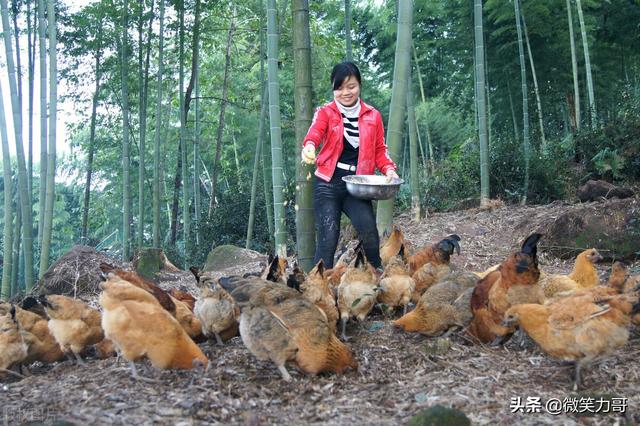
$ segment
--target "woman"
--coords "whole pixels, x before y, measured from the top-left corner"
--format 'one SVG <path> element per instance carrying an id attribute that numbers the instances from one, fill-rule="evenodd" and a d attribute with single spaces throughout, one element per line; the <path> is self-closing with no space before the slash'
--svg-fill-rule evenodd
<path id="1" fill-rule="evenodd" d="M 351 62 L 343 62 L 334 67 L 330 77 L 333 87 L 334 100 L 316 110 L 312 124 L 303 142 L 302 157 L 303 161 L 316 164 L 313 200 L 317 234 L 317 243 L 314 264 L 322 259 L 327 268 L 332 268 L 340 231 L 340 220 L 342 211 L 349 217 L 361 240 L 368 260 L 377 269 L 381 268 L 379 249 L 379 238 L 371 201 L 359 199 L 349 194 L 342 177 L 355 174 L 360 175 L 372 175 L 377 168 L 389 178 L 397 178 L 396 166 L 389 156 L 384 140 L 384 131 L 381 114 L 374 108 L 360 100 L 361 77 L 357 66 Z M 316 159 L 315 151 L 321 145 L 321 149 Z"/>

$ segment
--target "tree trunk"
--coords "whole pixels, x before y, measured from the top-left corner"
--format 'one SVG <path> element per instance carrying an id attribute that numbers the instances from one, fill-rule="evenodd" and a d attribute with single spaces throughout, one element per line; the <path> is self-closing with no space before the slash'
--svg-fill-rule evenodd
<path id="1" fill-rule="evenodd" d="M 2 281 L 0 289 L 0 300 L 7 301 L 11 295 L 11 282 L 12 262 L 13 258 L 11 250 L 13 246 L 13 208 L 12 204 L 13 188 L 11 162 L 6 122 L 5 117 L 4 98 L 2 89 L 0 86 L 0 134 L 2 146 L 3 179 L 4 185 L 3 189 L 4 199 L 4 209 L 3 260 L 3 266 Z"/>
<path id="2" fill-rule="evenodd" d="M 21 214 L 16 214 L 13 236 L 14 236 L 13 241 L 12 264 L 13 266 L 11 272 L 11 294 L 14 295 L 19 293 L 18 281 L 20 269 L 20 261 L 24 262 L 24 258 L 20 256 L 22 249 L 21 240 L 20 236 L 22 231 L 22 223 Z M 16 193 L 16 210 L 20 210 L 20 202 L 19 189 Z"/>
<path id="3" fill-rule="evenodd" d="M 315 225 L 313 207 L 313 187 L 311 179 L 313 175 L 312 166 L 297 160 L 301 154 L 302 142 L 311 124 L 313 116 L 312 89 L 311 42 L 309 23 L 309 5 L 308 0 L 292 0 L 293 26 L 294 72 L 295 81 L 294 96 L 295 100 L 296 182 L 296 250 L 300 267 L 305 271 L 312 270 L 315 251 Z M 347 45 L 348 56 L 351 48 L 349 41 Z M 346 39 L 350 41 L 350 34 L 348 30 Z"/>
<path id="4" fill-rule="evenodd" d="M 30 205 L 33 205 L 33 130 L 34 92 L 35 44 L 35 38 L 32 42 L 32 35 L 36 26 L 32 26 L 31 15 L 32 15 L 31 2 L 27 2 L 27 31 L 28 75 L 28 162 L 27 166 L 28 172 L 28 185 Z"/>
<path id="5" fill-rule="evenodd" d="M 189 107 L 191 103 L 193 88 L 197 86 L 199 67 L 200 12 L 201 0 L 196 0 L 195 5 L 195 13 L 192 42 L 192 63 L 190 80 L 184 98 L 184 110 L 183 114 L 185 126 L 188 118 Z M 199 146 L 198 142 L 194 142 L 194 173 L 193 177 L 194 185 L 195 223 L 196 245 L 199 241 L 198 233 L 199 211 L 200 206 L 199 199 L 199 177 L 198 156 L 195 151 Z M 185 236 L 185 256 L 188 258 L 187 242 L 190 234 L 190 222 L 189 193 L 188 189 L 189 185 L 188 179 L 184 179 L 184 210 L 183 214 L 184 218 Z M 196 135 L 194 141 L 196 141 L 199 136 L 198 100 L 196 98 Z M 183 175 L 187 175 L 185 166 Z M 187 160 L 185 155 L 184 160 L 185 165 Z M 186 148 L 186 136 L 184 142 Z"/>
<path id="6" fill-rule="evenodd" d="M 416 73 L 418 76 L 422 103 L 426 105 L 426 98 L 423 81 L 416 48 L 413 42 L 413 52 L 414 62 L 416 66 Z M 425 126 L 427 142 L 427 147 L 429 159 L 429 165 L 431 173 L 433 173 L 434 167 L 433 147 L 432 144 L 430 128 L 428 119 L 425 119 Z M 422 149 L 422 144 L 420 141 L 420 133 L 416 122 L 416 127 L 419 143 L 420 148 Z M 425 163 L 425 169 L 427 162 L 423 152 L 423 156 Z"/>
<path id="7" fill-rule="evenodd" d="M 480 202 L 481 206 L 485 206 L 488 202 L 490 193 L 489 182 L 489 165 L 486 102 L 484 89 L 485 85 L 484 79 L 485 75 L 483 20 L 482 0 L 474 0 L 475 49 L 476 98 L 478 125 L 480 152 L 480 173 L 481 181 Z"/>
<path id="8" fill-rule="evenodd" d="M 183 183 L 182 187 L 183 199 L 183 225 L 184 251 L 185 263 L 190 257 L 190 245 L 189 241 L 190 233 L 190 188 L 188 168 L 188 151 L 186 143 L 186 117 L 185 102 L 184 79 L 184 17 L 185 13 L 184 0 L 180 0 L 181 7 L 180 16 L 180 32 L 179 37 L 180 41 L 179 66 L 179 76 L 180 116 L 180 144 L 182 147 L 182 171 Z M 184 268 L 187 269 L 186 263 Z"/>
<path id="9" fill-rule="evenodd" d="M 195 74 L 195 101 L 194 105 L 195 121 L 195 125 L 193 155 L 193 160 L 194 206 L 194 229 L 196 242 L 196 246 L 199 246 L 200 242 L 200 227 L 201 207 L 200 172 L 200 122 L 199 99 L 200 95 L 199 74 L 199 60 L 195 66 L 194 72 Z M 199 48 L 197 45 L 196 50 Z"/>
<path id="10" fill-rule="evenodd" d="M 88 236 L 88 217 L 90 201 L 91 186 L 93 163 L 95 147 L 96 120 L 97 116 L 97 108 L 100 91 L 100 84 L 102 72 L 101 65 L 101 45 L 102 27 L 100 24 L 98 35 L 99 42 L 95 60 L 95 77 L 96 81 L 92 103 L 92 109 L 90 127 L 90 132 L 89 147 L 87 157 L 86 178 L 83 202 L 82 227 L 82 243 L 86 245 Z"/>
<path id="11" fill-rule="evenodd" d="M 541 135 L 541 146 L 543 150 L 546 149 L 546 140 L 544 128 L 543 116 L 540 96 L 536 72 L 529 40 L 525 17 L 521 9 L 522 27 L 524 32 L 525 38 L 532 75 L 534 87 L 534 91 L 536 98 L 537 110 L 540 129 Z"/>
<path id="12" fill-rule="evenodd" d="M 47 132 L 47 89 L 46 78 L 47 74 L 46 59 L 46 32 L 45 9 L 45 0 L 38 0 L 38 24 L 39 46 L 39 65 L 40 87 L 40 156 L 39 203 L 39 212 L 37 241 L 41 247 L 42 241 L 42 237 L 46 197 L 47 168 L 48 149 Z"/>
<path id="13" fill-rule="evenodd" d="M 122 94 L 123 134 L 122 146 L 123 146 L 122 158 L 123 174 L 123 220 L 122 261 L 128 261 L 130 256 L 129 250 L 130 246 L 131 218 L 131 214 L 130 175 L 130 155 L 129 132 L 129 111 L 128 88 L 128 43 L 127 39 L 128 21 L 128 0 L 124 0 L 123 5 L 123 22 L 121 47 L 122 51 L 121 62 L 121 90 Z"/>
<path id="14" fill-rule="evenodd" d="M 281 122 L 279 102 L 278 63 L 278 41 L 279 35 L 277 31 L 276 0 L 267 0 L 267 69 L 268 77 L 270 133 L 271 145 L 274 215 L 275 254 L 281 257 L 286 257 L 286 235 L 285 212 L 283 200 L 284 178 L 283 159 L 281 133 Z"/>
<path id="15" fill-rule="evenodd" d="M 223 77 L 222 98 L 220 102 L 220 110 L 218 123 L 219 123 L 216 136 L 216 143 L 215 156 L 212 173 L 211 189 L 209 209 L 208 215 L 211 220 L 215 207 L 216 201 L 217 181 L 219 169 L 219 164 L 221 153 L 223 132 L 224 130 L 224 121 L 228 87 L 228 82 L 230 70 L 231 53 L 232 41 L 234 33 L 236 29 L 235 14 L 235 7 L 233 8 L 233 14 L 229 29 L 227 36 L 226 52 L 225 57 L 225 65 Z"/>
<path id="16" fill-rule="evenodd" d="M 514 6 L 518 39 L 519 59 L 521 74 L 522 100 L 523 104 L 523 143 L 525 167 L 525 175 L 524 180 L 523 195 L 521 200 L 522 204 L 526 204 L 527 200 L 529 181 L 530 150 L 529 127 L 528 98 L 528 93 L 526 75 L 526 66 L 524 56 L 524 51 L 521 25 L 520 18 L 521 17 L 519 0 L 514 0 Z"/>
<path id="17" fill-rule="evenodd" d="M 188 117 L 189 112 L 192 99 L 192 93 L 196 84 L 197 80 L 199 61 L 200 33 L 201 0 L 196 0 L 195 5 L 195 15 L 193 27 L 192 47 L 191 76 L 186 90 L 185 101 L 185 117 Z"/>
<path id="18" fill-rule="evenodd" d="M 161 135 L 160 131 L 162 124 L 162 100 L 163 68 L 164 26 L 165 0 L 160 0 L 159 43 L 158 67 L 157 86 L 156 115 L 156 122 L 154 142 L 154 157 L 153 180 L 153 226 L 152 231 L 153 247 L 157 248 L 161 248 L 160 226 L 160 201 L 161 149 Z"/>
<path id="19" fill-rule="evenodd" d="M 146 141 L 147 119 L 149 72 L 150 64 L 150 59 L 151 41 L 153 28 L 154 10 L 154 0 L 151 0 L 149 21 L 145 57 L 143 66 L 143 20 L 144 2 L 140 5 L 139 28 L 139 89 L 140 93 L 139 116 L 139 153 L 138 176 L 138 217 L 137 244 L 138 249 L 142 248 L 144 244 L 145 211 L 147 207 L 145 201 L 145 197 L 146 153 Z"/>
<path id="20" fill-rule="evenodd" d="M 572 68 L 574 92 L 574 103 L 575 113 L 574 117 L 576 126 L 572 131 L 580 130 L 581 124 L 580 97 L 578 74 L 577 56 L 576 52 L 575 39 L 573 27 L 573 21 L 570 0 L 566 0 L 570 40 L 571 52 Z"/>
<path id="21" fill-rule="evenodd" d="M 346 61 L 353 61 L 352 52 L 351 26 L 351 13 L 350 0 L 344 0 L 345 12 L 345 28 L 346 50 Z"/>
<path id="22" fill-rule="evenodd" d="M 262 148 L 264 137 L 264 125 L 266 114 L 266 101 L 268 94 L 268 88 L 264 81 L 263 62 L 263 47 L 261 42 L 261 78 L 263 89 L 261 99 L 261 105 L 259 121 L 259 127 L 255 153 L 254 165 L 252 179 L 250 205 L 248 224 L 245 248 L 250 249 L 253 236 L 253 230 L 255 219 L 255 210 L 257 187 L 258 173 L 262 152 Z"/>
<path id="23" fill-rule="evenodd" d="M 593 84 L 589 50 L 587 36 L 581 4 L 581 0 L 576 0 L 582 39 L 585 62 L 586 75 L 589 104 L 589 109 L 591 121 L 591 127 L 595 126 L 596 118 L 596 109 Z"/>
<path id="24" fill-rule="evenodd" d="M 23 224 L 22 228 L 25 264 L 25 273 L 24 280 L 27 291 L 31 289 L 33 282 L 33 245 L 31 212 L 31 205 L 29 205 L 27 174 L 22 135 L 22 109 L 20 99 L 18 94 L 16 70 L 13 58 L 13 49 L 11 43 L 11 33 L 9 24 L 9 20 L 7 0 L 0 0 L 6 58 L 6 63 L 8 74 L 14 124 L 14 131 L 16 147 L 16 153 L 18 165 L 18 188 L 20 196 L 20 201 L 22 220 Z M 15 238 L 19 238 L 17 234 Z"/>
<path id="25" fill-rule="evenodd" d="M 21 50 L 19 41 L 20 39 L 18 23 L 18 19 L 19 11 L 18 4 L 17 0 L 12 0 L 12 8 L 13 30 L 14 40 L 15 44 L 16 58 L 16 66 L 18 90 L 18 94 L 20 105 L 23 105 L 22 78 Z"/>
<path id="26" fill-rule="evenodd" d="M 412 80 L 410 77 L 409 81 L 407 101 L 407 117 L 409 132 L 410 164 L 410 174 L 412 209 L 412 216 L 415 221 L 419 221 L 422 217 L 419 192 L 418 159 L 417 136 L 414 95 L 412 85 Z"/>
<path id="27" fill-rule="evenodd" d="M 510 88 L 509 79 L 506 79 L 509 98 L 510 107 L 512 118 L 513 126 L 515 141 L 519 143 L 519 128 L 518 128 L 516 116 L 515 111 L 512 94 Z"/>
<path id="28" fill-rule="evenodd" d="M 275 233 L 274 228 L 274 219 L 273 196 L 272 190 L 273 186 L 271 163 L 271 149 L 270 138 L 266 138 L 263 143 L 262 156 L 263 182 L 263 186 L 265 201 L 265 206 L 269 237 L 269 245 L 272 250 L 274 249 L 274 237 Z M 267 97 L 268 95 L 268 85 L 267 87 Z"/>
<path id="29" fill-rule="evenodd" d="M 387 142 L 390 156 L 398 165 L 402 152 L 403 131 L 407 102 L 408 81 L 410 74 L 410 70 L 412 35 L 413 5 L 413 0 L 401 1 L 398 8 L 396 49 L 395 54 L 393 79 L 392 94 L 387 132 Z M 395 197 L 389 200 L 379 201 L 377 205 L 377 225 L 379 234 L 382 235 L 386 232 L 390 232 L 393 224 L 393 210 Z"/>
<path id="30" fill-rule="evenodd" d="M 48 154 L 47 177 L 45 211 L 40 261 L 39 277 L 41 278 L 47 270 L 49 266 L 49 256 L 52 233 L 53 214 L 55 197 L 56 142 L 57 116 L 57 41 L 55 11 L 55 0 L 49 0 L 47 3 L 47 23 L 49 42 L 49 91 Z"/>

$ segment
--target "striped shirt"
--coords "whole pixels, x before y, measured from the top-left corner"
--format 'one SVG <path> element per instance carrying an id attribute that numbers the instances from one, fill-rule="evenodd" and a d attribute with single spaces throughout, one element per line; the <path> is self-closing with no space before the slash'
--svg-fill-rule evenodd
<path id="1" fill-rule="evenodd" d="M 344 128 L 344 140 L 349 143 L 353 149 L 359 149 L 359 135 L 358 120 L 361 107 L 359 98 L 354 105 L 350 107 L 343 106 L 343 105 L 336 101 L 336 104 L 342 115 Z"/>

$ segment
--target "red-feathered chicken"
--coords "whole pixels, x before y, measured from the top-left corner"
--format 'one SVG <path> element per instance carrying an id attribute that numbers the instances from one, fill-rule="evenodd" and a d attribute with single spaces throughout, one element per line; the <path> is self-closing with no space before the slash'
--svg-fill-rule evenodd
<path id="1" fill-rule="evenodd" d="M 540 275 L 537 258 L 537 244 L 542 235 L 535 233 L 526 238 L 520 251 L 509 256 L 496 271 L 490 273 L 477 284 L 471 297 L 471 308 L 474 316 L 469 327 L 470 333 L 485 343 L 499 343 L 509 336 L 516 330 L 512 327 L 505 327 L 502 323 L 504 313 L 513 305 L 524 303 L 544 303 L 544 292 L 538 281 Z"/>

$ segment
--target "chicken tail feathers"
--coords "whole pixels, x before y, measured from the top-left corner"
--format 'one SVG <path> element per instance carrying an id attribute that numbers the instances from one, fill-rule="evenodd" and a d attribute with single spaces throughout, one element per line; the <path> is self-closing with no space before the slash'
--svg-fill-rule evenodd
<path id="1" fill-rule="evenodd" d="M 542 234 L 538 233 L 533 233 L 525 239 L 524 243 L 523 241 L 521 252 L 533 256 L 531 257 L 536 257 L 537 251 L 537 244 L 542 236 Z"/>
<path id="2" fill-rule="evenodd" d="M 31 310 L 35 305 L 36 307 L 39 303 L 35 296 L 28 296 L 23 300 L 21 304 L 21 308 L 24 310 Z"/>

